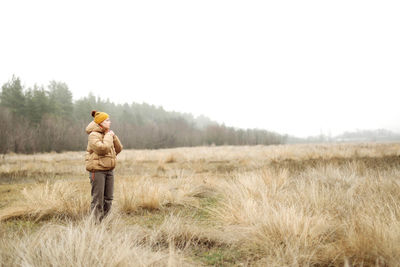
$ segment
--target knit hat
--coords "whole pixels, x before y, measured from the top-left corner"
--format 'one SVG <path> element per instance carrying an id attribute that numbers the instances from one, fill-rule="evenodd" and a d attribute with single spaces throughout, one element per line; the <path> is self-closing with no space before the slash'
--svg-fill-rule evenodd
<path id="1" fill-rule="evenodd" d="M 108 114 L 104 112 L 100 112 L 93 110 L 91 113 L 91 114 L 94 118 L 94 122 L 98 124 L 102 123 L 102 122 L 108 118 L 109 118 L 109 115 Z"/>

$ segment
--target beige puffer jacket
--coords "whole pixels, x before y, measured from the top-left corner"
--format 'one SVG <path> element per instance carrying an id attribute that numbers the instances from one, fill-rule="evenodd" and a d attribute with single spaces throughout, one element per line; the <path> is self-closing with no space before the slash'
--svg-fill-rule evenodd
<path id="1" fill-rule="evenodd" d="M 88 143 L 86 155 L 85 159 L 86 163 L 86 168 L 89 172 L 111 170 L 115 168 L 116 164 L 116 156 L 121 152 L 123 147 L 120 141 L 116 135 L 112 136 L 110 133 L 105 133 L 104 129 L 93 121 L 87 126 L 86 131 L 88 135 Z"/>

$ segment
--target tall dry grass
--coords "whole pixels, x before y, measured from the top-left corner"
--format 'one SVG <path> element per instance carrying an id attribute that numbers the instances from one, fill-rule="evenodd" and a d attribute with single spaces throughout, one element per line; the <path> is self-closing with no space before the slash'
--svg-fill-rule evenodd
<path id="1" fill-rule="evenodd" d="M 84 160 L 84 153 L 80 152 L 68 152 L 59 154 L 53 153 L 48 153 L 29 155 L 9 154 L 3 155 L 0 161 L 0 183 L 11 183 L 21 181 L 45 181 L 47 178 L 52 180 L 57 177 L 64 179 L 66 178 L 73 179 L 77 177 L 81 178 L 84 173 L 82 171 L 84 170 L 82 163 Z"/>
<path id="2" fill-rule="evenodd" d="M 400 144 L 328 144 L 323 145 L 187 148 L 156 150 L 125 151 L 120 155 L 115 175 L 115 198 L 111 215 L 103 224 L 95 225 L 88 219 L 90 198 L 90 185 L 84 170 L 82 153 L 23 155 L 6 155 L 5 161 L 0 162 L 0 176 L 18 174 L 22 169 L 34 178 L 39 169 L 49 182 L 29 184 L 21 193 L 19 202 L 2 202 L 6 207 L 0 210 L 0 265 L 34 266 L 39 265 L 98 265 L 123 266 L 135 264 L 144 266 L 206 264 L 210 265 L 301 266 L 399 266 L 400 248 Z M 16 222 L 23 221 L 44 226 L 38 230 L 21 232 L 9 230 L 14 218 Z M 74 180 L 65 175 L 58 181 L 57 170 L 79 177 Z M 58 218 L 50 223 L 46 218 Z M 37 162 L 40 167 L 29 168 Z M 140 216 L 148 216 L 141 222 Z M 224 260 L 226 254 L 233 257 Z M 115 250 L 117 254 L 108 253 Z"/>
<path id="3" fill-rule="evenodd" d="M 53 183 L 48 181 L 45 183 L 27 187 L 22 190 L 22 198 L 18 202 L 7 208 L 0 210 L 0 221 L 16 218 L 28 218 L 36 220 L 51 218 L 70 219 L 76 220 L 84 218 L 89 212 L 90 200 L 91 202 L 89 183 L 84 183 L 61 181 L 57 181 Z M 176 179 L 156 179 L 148 177 L 143 177 L 136 179 L 125 179 L 116 183 L 114 207 L 118 212 L 130 214 L 141 209 L 154 210 L 161 209 L 167 205 L 199 206 L 199 197 L 204 197 L 212 194 L 213 189 L 204 184 L 202 180 L 196 179 L 189 177 L 180 177 Z"/>
<path id="4" fill-rule="evenodd" d="M 157 150 L 129 150 L 120 155 L 120 161 L 130 161 L 134 160 L 136 163 L 157 161 L 158 162 L 175 162 L 179 163 L 191 161 L 234 161 L 242 159 L 248 160 L 263 161 L 290 159 L 296 160 L 317 159 L 344 158 L 369 157 L 400 156 L 400 143 L 349 143 L 339 144 L 333 143 L 331 144 L 327 143 L 325 144 L 308 144 L 257 146 L 231 146 L 209 147 L 197 147 L 177 148 Z"/>
<path id="5" fill-rule="evenodd" d="M 330 159 L 336 158 L 349 159 L 368 157 L 381 158 L 387 156 L 400 156 L 400 143 L 362 143 L 360 144 L 314 144 L 255 146 L 198 147 L 179 148 L 156 150 L 124 150 L 118 157 L 118 165 L 116 171 L 120 174 L 131 176 L 136 173 L 144 176 L 154 169 L 154 164 L 165 163 L 171 168 L 191 168 L 195 164 L 209 165 L 214 162 L 228 163 L 230 162 L 236 165 L 246 163 L 251 166 L 255 164 L 255 167 L 276 161 L 289 160 Z M 76 177 L 81 178 L 86 175 L 84 168 L 84 152 L 68 152 L 64 153 L 42 153 L 31 155 L 7 154 L 2 156 L 0 163 L 0 182 L 7 177 L 7 183 L 22 179 L 42 177 L 42 180 L 58 177 L 72 179 Z"/>
<path id="6" fill-rule="evenodd" d="M 206 186 L 201 180 L 188 177 L 180 177 L 176 179 L 157 179 L 146 177 L 142 177 L 138 179 L 126 179 L 117 184 L 117 199 L 116 199 L 118 207 L 122 212 L 129 213 L 134 212 L 141 208 L 152 210 L 161 208 L 167 205 L 181 205 L 198 206 L 198 197 L 201 197 L 212 194 L 212 189 Z"/>
<path id="7" fill-rule="evenodd" d="M 18 218 L 23 217 L 38 220 L 44 217 L 53 217 L 78 219 L 83 217 L 88 214 L 90 203 L 90 195 L 84 192 L 80 184 L 61 181 L 57 181 L 53 183 L 47 181 L 46 183 L 24 188 L 22 191 L 22 199 L 13 205 L 4 209 L 0 210 L 0 221 L 7 220 L 13 218 Z"/>
<path id="8" fill-rule="evenodd" d="M 191 259 L 190 250 L 201 247 L 220 246 L 229 246 L 233 240 L 217 229 L 206 229 L 196 226 L 196 222 L 192 219 L 177 215 L 167 215 L 160 226 L 155 228 L 149 228 L 136 225 L 127 225 L 121 216 L 116 213 L 113 213 L 98 224 L 90 215 L 78 221 L 67 221 L 62 224 L 56 224 L 50 223 L 43 226 L 38 230 L 19 233 L 0 232 L 0 262 L 5 266 L 199 266 Z"/>
<path id="9" fill-rule="evenodd" d="M 258 251 L 261 258 L 258 263 L 267 263 L 274 266 L 291 265 L 340 265 L 347 262 L 353 265 L 381 265 L 398 266 L 400 254 L 400 171 L 384 172 L 377 177 L 367 173 L 362 176 L 356 174 L 357 166 L 350 166 L 340 171 L 330 166 L 319 169 L 313 169 L 295 176 L 290 176 L 285 170 L 274 172 L 266 170 L 250 173 L 239 173 L 230 180 L 219 181 L 218 189 L 222 197 L 221 205 L 212 211 L 233 235 L 240 236 L 239 248 L 248 251 Z"/>
<path id="10" fill-rule="evenodd" d="M 127 226 L 118 217 L 110 216 L 100 224 L 96 224 L 94 220 L 90 217 L 82 220 L 77 223 L 69 222 L 64 225 L 49 224 L 32 233 L 23 233 L 21 237 L 9 236 L 2 239 L 0 243 L 0 262 L 6 266 L 121 266 L 189 266 L 193 264 L 183 258 L 182 251 L 177 250 L 172 246 L 166 248 L 158 245 L 158 243 L 167 243 L 173 240 L 168 233 L 164 235 L 159 235 L 160 229 L 156 233 L 138 226 Z"/>

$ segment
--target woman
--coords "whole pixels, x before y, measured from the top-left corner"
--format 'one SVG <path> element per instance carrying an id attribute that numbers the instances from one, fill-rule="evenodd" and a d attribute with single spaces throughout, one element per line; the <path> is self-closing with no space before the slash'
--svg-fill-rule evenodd
<path id="1" fill-rule="evenodd" d="M 116 165 L 116 155 L 120 153 L 123 148 L 118 138 L 110 128 L 111 123 L 108 113 L 102 112 L 92 111 L 93 121 L 87 126 L 86 131 L 88 135 L 88 142 L 86 156 L 86 169 L 90 172 L 91 192 L 92 199 L 91 204 L 91 211 L 94 212 L 95 217 L 99 222 L 108 214 L 111 208 L 113 197 L 114 178 L 113 171 Z"/>

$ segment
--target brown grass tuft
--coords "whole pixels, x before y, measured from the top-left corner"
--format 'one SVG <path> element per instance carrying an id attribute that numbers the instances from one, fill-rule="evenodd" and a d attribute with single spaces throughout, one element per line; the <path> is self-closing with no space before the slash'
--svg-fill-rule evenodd
<path id="1" fill-rule="evenodd" d="M 23 199 L 18 202 L 14 205 L 6 208 L 0 211 L 0 221 L 20 217 L 28 217 L 38 220 L 44 217 L 55 217 L 76 219 L 81 218 L 88 213 L 90 202 L 90 194 L 82 194 L 82 188 L 76 184 L 61 181 L 57 181 L 53 183 L 48 182 L 34 186 L 30 188 L 23 188 L 22 193 Z"/>
<path id="2" fill-rule="evenodd" d="M 47 225 L 43 227 L 36 232 L 31 234 L 25 233 L 20 237 L 11 237 L 0 244 L 0 259 L 5 264 L 12 266 L 16 265 L 23 266 L 120 266 L 190 266 L 191 264 L 183 258 L 180 252 L 173 249 L 168 250 L 164 249 L 157 249 L 149 243 L 144 242 L 152 234 L 146 230 L 136 226 L 132 227 L 128 227 L 116 216 L 107 218 L 102 224 L 95 224 L 93 220 L 89 217 L 77 223 L 68 223 L 65 225 Z"/>
<path id="3" fill-rule="evenodd" d="M 164 163 L 172 163 L 177 162 L 177 159 L 175 155 L 174 154 L 170 154 L 165 158 Z"/>
<path id="4" fill-rule="evenodd" d="M 197 196 L 204 194 L 212 189 L 207 187 L 201 182 L 186 178 L 174 179 L 169 179 L 162 181 L 157 181 L 152 178 L 141 178 L 139 179 L 128 179 L 118 183 L 117 188 L 119 197 L 116 199 L 120 210 L 125 213 L 135 212 L 140 208 L 151 210 L 160 209 L 167 205 L 183 205 L 198 206 L 198 201 Z"/>

